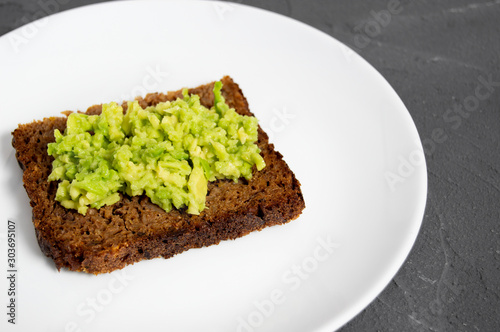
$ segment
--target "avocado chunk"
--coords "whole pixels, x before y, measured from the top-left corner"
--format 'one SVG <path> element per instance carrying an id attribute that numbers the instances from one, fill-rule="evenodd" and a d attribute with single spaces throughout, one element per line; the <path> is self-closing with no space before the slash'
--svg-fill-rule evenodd
<path id="1" fill-rule="evenodd" d="M 214 89 L 214 106 L 209 109 L 200 104 L 200 96 L 183 91 L 183 98 L 165 102 L 143 109 L 136 100 L 128 102 L 126 112 L 116 103 L 103 104 L 101 115 L 73 113 L 68 116 L 66 129 L 63 134 L 58 130 L 54 131 L 55 142 L 48 144 L 48 154 L 54 157 L 49 181 L 59 181 L 56 198 L 65 208 L 74 209 L 85 216 L 89 207 L 98 208 L 118 202 L 123 194 L 132 196 L 145 194 L 156 204 L 168 212 L 173 208 L 184 209 L 191 214 L 198 214 L 205 209 L 208 182 L 220 179 L 229 179 L 236 181 L 242 177 L 248 180 L 252 177 L 253 165 L 260 172 L 266 165 L 256 144 L 258 137 L 258 122 L 256 118 L 240 115 L 226 104 L 221 92 L 222 82 L 216 82 Z"/>

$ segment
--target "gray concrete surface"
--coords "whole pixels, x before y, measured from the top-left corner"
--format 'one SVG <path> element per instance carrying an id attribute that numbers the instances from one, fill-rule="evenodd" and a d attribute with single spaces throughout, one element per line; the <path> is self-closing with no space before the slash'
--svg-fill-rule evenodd
<path id="1" fill-rule="evenodd" d="M 344 327 L 340 331 L 500 331 L 500 161 L 499 152 L 500 128 L 500 1 L 430 0 L 375 0 L 371 1 L 353 0 L 332 1 L 326 0 L 301 1 L 297 0 L 241 0 L 236 2 L 258 7 L 286 15 L 313 26 L 352 47 L 377 69 L 395 89 L 411 113 L 424 144 L 428 165 L 429 187 L 427 206 L 422 228 L 412 251 L 407 260 L 393 280 L 374 302 Z M 44 14 L 40 11 L 49 0 L 0 0 L 0 35 Z M 44 12 L 56 12 L 100 1 L 96 0 L 60 0 L 58 8 L 52 7 Z"/>

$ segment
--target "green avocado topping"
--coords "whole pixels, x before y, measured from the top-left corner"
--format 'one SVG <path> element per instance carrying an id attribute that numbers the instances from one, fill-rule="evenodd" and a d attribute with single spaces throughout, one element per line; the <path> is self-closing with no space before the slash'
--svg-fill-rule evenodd
<path id="1" fill-rule="evenodd" d="M 117 203 L 120 199 L 119 192 L 132 196 L 145 194 L 156 204 L 168 212 L 174 207 L 178 209 L 185 208 L 189 214 L 199 214 L 205 207 L 208 181 L 219 179 L 231 179 L 235 181 L 242 177 L 251 179 L 253 164 L 259 171 L 266 167 L 257 144 L 257 118 L 240 115 L 226 104 L 221 92 L 222 82 L 216 82 L 214 89 L 214 107 L 209 109 L 201 105 L 199 95 L 189 95 L 187 90 L 183 90 L 183 98 L 172 102 L 165 102 L 143 109 L 137 101 L 129 102 L 126 114 L 117 103 L 103 104 L 101 115 L 69 114 L 64 135 L 57 128 L 54 133 L 55 142 L 48 145 L 48 154 L 55 158 L 48 181 L 59 181 L 56 198 L 65 208 L 74 209 L 85 216 L 89 207 L 96 208 Z"/>

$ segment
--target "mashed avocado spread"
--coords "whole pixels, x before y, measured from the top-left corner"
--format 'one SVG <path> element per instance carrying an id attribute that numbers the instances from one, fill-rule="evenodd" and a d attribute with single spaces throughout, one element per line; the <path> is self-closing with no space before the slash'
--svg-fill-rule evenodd
<path id="1" fill-rule="evenodd" d="M 120 198 L 119 192 L 132 196 L 144 194 L 167 212 L 174 207 L 178 209 L 185 208 L 189 214 L 199 214 L 205 207 L 208 180 L 229 179 L 236 181 L 241 177 L 251 179 L 253 164 L 259 171 L 266 166 L 257 144 L 257 118 L 240 115 L 227 105 L 221 93 L 222 82 L 216 82 L 214 89 L 214 107 L 208 109 L 200 104 L 199 95 L 189 95 L 187 90 L 183 90 L 183 98 L 172 102 L 165 102 L 142 109 L 137 101 L 129 102 L 125 115 L 121 106 L 114 103 L 102 105 L 102 115 L 70 114 L 67 120 L 67 127 L 63 134 L 58 130 L 54 131 L 55 142 L 48 145 L 48 154 L 55 157 L 49 181 L 59 181 L 56 198 L 65 208 L 74 209 L 85 215 L 89 207 L 98 208 L 116 203 Z"/>

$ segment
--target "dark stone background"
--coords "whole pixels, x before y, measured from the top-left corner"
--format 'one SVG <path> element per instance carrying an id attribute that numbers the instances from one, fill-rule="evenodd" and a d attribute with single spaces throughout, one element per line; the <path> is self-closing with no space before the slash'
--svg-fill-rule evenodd
<path id="1" fill-rule="evenodd" d="M 500 137 L 500 0 L 467 1 L 463 0 L 344 0 L 340 1 L 324 0 L 242 0 L 234 1 L 280 13 L 311 25 L 343 42 L 358 52 L 386 78 L 403 100 L 412 116 L 423 141 L 427 159 L 429 182 L 427 206 L 421 230 L 413 249 L 406 262 L 388 286 L 372 304 L 344 327 L 341 331 L 500 331 L 500 225 L 499 221 L 500 181 L 499 141 Z M 0 0 L 0 36 L 39 16 L 42 5 L 55 0 Z M 94 0 L 60 0 L 58 11 L 102 1 Z M 489 88 L 481 87 L 481 80 L 490 81 Z"/>

